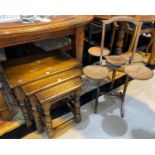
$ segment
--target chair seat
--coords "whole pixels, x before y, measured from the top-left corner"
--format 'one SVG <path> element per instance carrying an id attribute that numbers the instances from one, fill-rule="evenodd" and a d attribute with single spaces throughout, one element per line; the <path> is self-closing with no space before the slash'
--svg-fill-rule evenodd
<path id="1" fill-rule="evenodd" d="M 142 55 L 137 52 L 134 52 L 133 62 L 142 62 L 144 59 Z M 131 59 L 132 53 L 133 52 L 128 52 L 121 55 L 128 63 L 130 59 Z"/>
<path id="2" fill-rule="evenodd" d="M 26 57 L 9 61 L 2 63 L 2 66 L 4 70 L 5 76 L 6 74 L 6 79 L 8 82 L 11 88 L 14 88 L 21 85 L 25 84 L 47 77 L 51 75 L 65 71 L 76 67 L 80 65 L 75 59 L 71 58 L 68 54 L 60 52 L 61 51 L 56 51 L 54 52 L 43 52 L 39 54 L 33 55 Z"/>
<path id="3" fill-rule="evenodd" d="M 126 64 L 126 60 L 121 56 L 115 55 L 111 55 L 113 56 L 107 56 L 105 57 L 107 62 L 110 64 L 117 66 L 125 65 Z"/>
<path id="4" fill-rule="evenodd" d="M 137 63 L 133 64 L 125 66 L 125 73 L 132 78 L 139 80 L 147 80 L 153 77 L 154 73 L 152 70 L 145 66 L 143 65 L 145 64 L 140 63 Z"/>
<path id="5" fill-rule="evenodd" d="M 88 49 L 89 54 L 93 55 L 94 56 L 100 56 L 101 54 L 101 47 L 99 47 L 95 46 L 97 47 L 92 47 Z M 103 48 L 103 56 L 105 56 L 109 54 L 110 52 L 107 48 Z"/>
<path id="6" fill-rule="evenodd" d="M 58 37 L 60 38 L 55 38 L 43 40 L 34 42 L 33 44 L 36 46 L 41 48 L 46 51 L 50 51 L 60 49 L 66 46 L 71 45 L 71 39 L 66 37 Z"/>
<path id="7" fill-rule="evenodd" d="M 83 72 L 87 77 L 98 80 L 100 79 L 104 79 L 104 78 L 108 77 L 109 71 L 107 68 L 99 65 L 89 65 L 91 66 L 86 66 L 83 70 Z"/>
<path id="8" fill-rule="evenodd" d="M 81 79 L 79 78 L 74 78 L 74 79 L 64 82 L 60 84 L 47 89 L 42 91 L 38 93 L 36 93 L 36 96 L 40 102 L 41 103 L 43 103 L 49 101 L 55 100 L 61 98 L 63 96 L 68 95 L 68 93 L 70 93 L 76 90 L 82 86 L 83 84 Z"/>
<path id="9" fill-rule="evenodd" d="M 53 75 L 40 80 L 38 80 L 33 82 L 22 86 L 22 88 L 25 94 L 28 96 L 43 90 L 48 88 L 51 87 L 52 87 L 68 80 L 70 80 L 77 77 L 80 77 L 82 74 L 80 70 L 81 69 L 76 68 L 74 69 L 72 69 L 61 73 L 55 74 Z"/>

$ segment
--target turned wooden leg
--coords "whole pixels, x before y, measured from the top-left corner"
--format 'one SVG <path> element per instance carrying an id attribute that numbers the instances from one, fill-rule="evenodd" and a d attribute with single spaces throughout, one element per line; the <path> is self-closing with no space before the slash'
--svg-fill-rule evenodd
<path id="1" fill-rule="evenodd" d="M 44 117 L 45 124 L 49 138 L 52 138 L 54 135 L 54 130 L 52 122 L 52 116 L 50 114 L 50 103 L 46 102 L 45 104 L 44 102 L 42 106 L 44 114 L 45 119 Z"/>
<path id="2" fill-rule="evenodd" d="M 40 133 L 44 131 L 44 128 L 43 123 L 41 119 L 41 113 L 40 115 L 39 110 L 37 106 L 37 102 L 38 102 L 35 96 L 30 96 L 29 98 L 31 106 L 32 106 L 33 116 L 34 116 L 35 124 L 37 128 L 37 131 Z"/>
<path id="3" fill-rule="evenodd" d="M 120 110 L 121 114 L 121 117 L 124 117 L 124 107 L 125 97 L 127 89 L 129 78 L 130 77 L 126 75 L 125 83 L 124 86 L 122 95 L 121 100 L 121 112 Z"/>
<path id="4" fill-rule="evenodd" d="M 120 23 L 119 26 L 120 27 L 119 30 L 116 44 L 116 54 L 121 54 L 122 52 L 124 42 L 125 34 L 125 23 Z"/>
<path id="5" fill-rule="evenodd" d="M 81 26 L 76 28 L 75 37 L 76 38 L 75 40 L 76 46 L 75 44 L 76 48 L 76 59 L 82 64 L 83 53 L 84 39 L 84 26 Z"/>
<path id="6" fill-rule="evenodd" d="M 30 128 L 32 126 L 32 122 L 29 116 L 29 112 L 25 105 L 24 101 L 25 97 L 25 96 L 21 88 L 15 88 L 14 91 L 18 101 L 21 108 L 21 110 L 23 114 L 25 121 L 27 127 Z"/>
<path id="7" fill-rule="evenodd" d="M 81 117 L 80 108 L 80 90 L 78 90 L 76 91 L 75 102 L 75 122 L 77 123 L 81 121 Z"/>
<path id="8" fill-rule="evenodd" d="M 114 68 L 112 75 L 112 79 L 110 87 L 110 89 L 113 89 L 114 84 L 116 75 L 116 70 Z"/>
<path id="9" fill-rule="evenodd" d="M 89 33 L 88 37 L 89 45 L 89 49 L 91 47 L 92 37 L 92 24 L 89 24 L 88 31 Z M 92 57 L 88 52 L 88 59 L 89 63 L 91 63 Z"/>
<path id="10" fill-rule="evenodd" d="M 116 32 L 115 28 L 115 24 L 113 24 L 112 27 L 111 40 L 110 38 L 109 48 L 111 52 L 112 50 L 112 49 L 115 37 Z"/>
<path id="11" fill-rule="evenodd" d="M 0 117 L 2 117 L 2 119 L 7 120 L 9 120 L 11 117 L 9 109 L 4 100 L 4 95 L 3 97 L 4 93 L 3 95 L 2 91 L 0 87 Z"/>
<path id="12" fill-rule="evenodd" d="M 13 105 L 14 105 L 18 102 L 15 101 L 18 101 L 14 99 L 16 98 L 12 95 L 13 90 L 12 92 L 4 78 L 4 75 L 2 74 L 0 74 L 0 79 L 2 86 L 1 84 L 2 88 L 2 91 L 6 99 L 7 104 L 6 102 L 6 104 L 10 112 L 10 119 L 13 118 L 14 114 L 15 116 L 15 111 Z"/>
<path id="13" fill-rule="evenodd" d="M 97 84 L 96 97 L 94 111 L 94 113 L 97 113 L 98 109 L 98 99 L 100 91 L 100 82 L 101 81 L 97 80 Z"/>
<path id="14" fill-rule="evenodd" d="M 154 32 L 152 38 L 153 36 L 152 40 L 153 38 L 153 42 L 151 48 L 151 53 L 148 63 L 150 65 L 155 65 L 155 35 Z"/>

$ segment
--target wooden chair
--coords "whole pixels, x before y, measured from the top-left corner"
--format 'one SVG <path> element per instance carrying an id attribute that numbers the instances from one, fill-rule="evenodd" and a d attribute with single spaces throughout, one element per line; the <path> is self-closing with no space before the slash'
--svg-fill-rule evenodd
<path id="1" fill-rule="evenodd" d="M 25 99 L 26 101 L 25 95 L 22 90 L 21 86 L 32 82 L 41 79 L 48 77 L 57 73 L 58 73 L 74 68 L 79 66 L 79 64 L 76 60 L 71 58 L 68 54 L 63 53 L 59 51 L 54 51 L 56 52 L 42 52 L 35 55 L 33 55 L 25 57 L 18 59 L 12 60 L 5 62 L 2 63 L 3 71 L 4 69 L 5 78 L 16 97 L 18 101 L 24 116 L 27 127 L 29 127 L 32 125 L 31 116 L 29 113 L 29 106 L 25 104 Z"/>
<path id="2" fill-rule="evenodd" d="M 63 126 L 67 125 L 70 121 L 70 119 L 62 124 L 58 126 L 54 126 L 53 122 L 52 121 L 52 117 L 50 114 L 52 108 L 54 104 L 63 99 L 68 99 L 68 103 L 66 100 L 67 105 L 69 102 L 73 108 L 72 107 L 72 111 L 74 115 L 75 122 L 77 123 L 81 121 L 80 108 L 80 101 L 79 103 L 80 92 L 82 84 L 82 80 L 79 78 L 76 78 L 69 80 L 60 84 L 44 90 L 40 92 L 35 95 L 41 106 L 42 112 L 43 112 L 42 116 L 44 121 L 44 124 L 47 130 L 48 135 L 51 139 L 59 130 L 61 130 Z M 72 98 L 72 100 L 69 99 Z M 74 96 L 73 98 L 71 97 Z"/>
<path id="3" fill-rule="evenodd" d="M 79 68 L 75 68 L 73 69 L 67 70 L 63 72 L 58 73 L 48 77 L 38 80 L 28 84 L 23 85 L 22 88 L 23 92 L 26 97 L 28 97 L 30 104 L 31 104 L 34 117 L 35 122 L 38 132 L 42 132 L 44 129 L 44 128 L 40 114 L 40 113 L 37 100 L 35 96 L 35 94 L 41 91 L 48 89 L 52 87 L 60 84 L 64 82 L 81 76 L 81 72 Z"/>

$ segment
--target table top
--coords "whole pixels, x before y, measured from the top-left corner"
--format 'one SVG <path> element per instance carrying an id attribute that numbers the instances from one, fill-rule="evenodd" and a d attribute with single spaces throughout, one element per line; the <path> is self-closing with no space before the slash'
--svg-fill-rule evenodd
<path id="1" fill-rule="evenodd" d="M 54 16 L 50 22 L 41 22 L 27 23 L 16 22 L 6 23 L 0 23 L 0 47 L 7 47 L 7 45 L 14 45 L 18 43 L 16 42 L 20 40 L 18 39 L 21 37 L 23 41 L 21 42 L 25 43 L 28 42 L 28 40 L 26 40 L 26 38 L 28 38 L 30 42 L 35 40 L 36 37 L 34 36 L 40 35 L 45 33 L 49 33 L 56 32 L 64 30 L 69 29 L 83 25 L 87 24 L 93 20 L 93 16 L 83 16 L 64 15 L 60 16 Z M 8 42 L 9 40 L 9 43 L 5 43 Z M 12 42 L 11 40 L 12 38 Z M 25 36 L 25 39 L 24 38 Z M 17 41 L 16 40 L 17 38 Z"/>
<path id="2" fill-rule="evenodd" d="M 28 23 L 16 22 L 4 23 L 0 23 L 0 35 L 7 34 L 11 34 L 15 32 L 16 33 L 24 32 L 35 31 L 39 31 L 43 29 L 53 28 L 53 29 L 64 26 L 78 25 L 87 23 L 92 20 L 93 20 L 93 16 L 81 16 L 65 15 L 61 15 L 59 16 L 55 16 L 52 18 L 51 16 L 51 21 L 49 22 L 44 22 L 36 21 L 33 23 Z M 20 28 L 22 29 L 19 29 Z"/>
<path id="3" fill-rule="evenodd" d="M 136 21 L 143 22 L 148 22 L 146 23 L 150 22 L 154 22 L 155 20 L 155 15 L 128 15 L 126 16 L 133 17 Z M 96 19 L 101 19 L 99 20 L 107 19 L 111 19 L 109 18 L 113 17 L 117 15 L 98 15 L 94 16 Z"/>

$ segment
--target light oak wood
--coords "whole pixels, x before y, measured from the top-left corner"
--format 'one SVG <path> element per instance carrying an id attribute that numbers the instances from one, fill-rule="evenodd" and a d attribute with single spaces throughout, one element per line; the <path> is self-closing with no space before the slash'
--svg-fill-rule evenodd
<path id="1" fill-rule="evenodd" d="M 55 52 L 38 54 L 34 56 L 30 56 L 23 58 L 5 62 L 6 63 L 2 63 L 3 68 L 6 76 L 6 80 L 7 80 L 11 88 L 13 88 L 32 82 L 36 80 L 44 78 L 57 73 L 60 72 L 74 68 L 80 65 L 76 60 L 72 58 L 68 55 L 59 51 L 57 51 Z M 54 64 L 54 68 L 53 66 Z"/>
<path id="2" fill-rule="evenodd" d="M 36 94 L 36 96 L 41 103 L 48 102 L 49 100 L 51 101 L 62 97 L 63 96 L 67 95 L 67 93 L 69 93 L 81 87 L 82 86 L 82 82 L 80 78 L 77 78 L 64 82 L 63 83 L 50 88 L 40 92 Z"/>
<path id="3" fill-rule="evenodd" d="M 89 23 L 93 20 L 93 16 L 74 16 L 68 15 L 70 16 L 57 16 L 53 17 L 51 22 L 41 23 L 42 22 L 37 22 L 26 24 L 20 22 L 10 23 L 1 23 L 0 26 L 0 48 L 5 47 L 21 44 L 45 39 L 58 37 L 63 36 L 75 35 L 76 40 L 80 40 L 76 42 L 76 51 L 73 51 L 77 57 L 77 61 L 78 59 L 80 63 L 82 63 L 82 59 L 84 36 L 84 25 L 88 24 Z"/>
<path id="4" fill-rule="evenodd" d="M 57 131 L 61 129 L 61 127 L 68 123 L 68 120 L 66 123 L 66 121 L 62 124 L 58 126 L 54 126 L 53 124 L 52 117 L 50 114 L 50 112 L 54 104 L 59 101 L 70 96 L 71 95 L 76 96 L 72 99 L 74 99 L 73 104 L 74 108 L 74 114 L 75 122 L 77 123 L 81 121 L 80 106 L 79 98 L 80 94 L 80 91 L 82 84 L 83 86 L 82 81 L 80 78 L 75 78 L 68 81 L 64 82 L 60 84 L 47 89 L 36 94 L 36 96 L 41 105 L 44 115 L 42 115 L 44 122 L 45 128 L 46 126 L 47 133 L 49 137 L 50 138 L 54 137 Z"/>
<path id="5" fill-rule="evenodd" d="M 30 128 L 32 126 L 32 122 L 31 118 L 29 114 L 30 112 L 28 110 L 27 106 L 26 106 L 24 101 L 25 99 L 25 95 L 22 91 L 20 87 L 18 87 L 14 89 L 15 94 L 17 98 L 18 102 L 23 114 L 27 128 Z"/>
<path id="6" fill-rule="evenodd" d="M 55 74 L 46 78 L 41 79 L 31 83 L 21 86 L 26 97 L 27 96 L 29 99 L 30 103 L 32 107 L 33 114 L 35 121 L 36 126 L 39 133 L 43 132 L 43 126 L 41 114 L 42 112 L 39 110 L 40 108 L 36 99 L 35 94 L 39 92 L 47 89 L 60 84 L 67 81 L 72 79 L 75 78 L 80 77 L 82 73 L 81 72 L 79 68 L 75 68 L 75 69 L 68 70 L 61 73 Z"/>
<path id="7" fill-rule="evenodd" d="M 139 63 L 134 63 L 136 64 L 133 64 L 125 66 L 125 72 L 129 77 L 139 80 L 147 80 L 152 78 L 154 74 L 154 72 L 143 64 Z"/>
<path id="8" fill-rule="evenodd" d="M 53 75 L 46 78 L 41 79 L 36 81 L 22 86 L 22 88 L 25 94 L 28 96 L 32 95 L 38 92 L 43 90 L 54 86 L 59 84 L 76 77 L 80 77 L 82 75 L 82 71 L 81 73 L 80 69 L 76 68 L 75 69 L 71 69 L 64 72 L 63 72 L 56 74 Z"/>
<path id="9" fill-rule="evenodd" d="M 153 33 L 152 40 L 151 52 L 150 50 L 151 54 L 148 62 L 148 64 L 153 65 L 155 65 L 155 33 Z"/>
<path id="10" fill-rule="evenodd" d="M 52 37 L 52 32 L 59 32 L 67 29 L 67 30 L 78 27 L 82 25 L 88 24 L 93 18 L 93 16 L 57 16 L 53 18 L 51 22 L 44 23 L 38 22 L 27 24 L 22 23 L 18 22 L 14 23 L 4 23 L 0 24 L 0 47 L 7 47 L 11 45 L 19 44 L 29 42 L 36 40 L 46 39 L 45 35 L 49 34 L 50 32 Z"/>
<path id="11" fill-rule="evenodd" d="M 32 123 L 31 115 L 32 111 L 34 116 L 36 125 L 39 133 L 43 131 L 42 125 L 38 111 L 37 103 L 33 96 L 29 96 L 30 103 L 32 107 L 32 110 L 30 110 L 29 106 L 25 99 L 27 94 L 25 94 L 22 88 L 23 85 L 31 83 L 35 81 L 36 81 L 36 85 L 31 84 L 33 85 L 31 86 L 36 86 L 35 90 L 31 88 L 29 91 L 32 90 L 36 92 L 47 88 L 60 82 L 57 78 L 62 78 L 63 73 L 59 75 L 61 76 L 55 76 L 55 74 L 61 73 L 72 69 L 80 66 L 80 63 L 76 60 L 72 58 L 66 53 L 60 52 L 62 51 L 48 52 L 44 52 L 40 53 L 23 58 L 18 59 L 9 61 L 2 63 L 6 80 L 7 80 L 10 87 L 15 93 L 15 95 L 18 101 L 23 113 L 27 127 L 30 127 Z M 80 76 L 81 74 L 79 70 L 75 70 L 74 75 L 72 72 L 68 72 L 70 76 L 70 77 L 75 76 Z M 40 85 L 38 85 L 37 80 L 41 80 Z M 53 79 L 53 83 L 51 83 L 52 78 L 50 76 L 54 75 Z M 67 80 L 67 76 L 66 79 L 64 80 Z"/>
<path id="12" fill-rule="evenodd" d="M 97 80 L 103 79 L 108 77 L 109 71 L 107 68 L 100 65 L 91 65 L 84 67 L 83 72 L 87 77 Z"/>
<path id="13" fill-rule="evenodd" d="M 140 53 L 136 52 L 135 51 L 132 62 L 140 62 L 144 61 L 144 59 L 142 55 Z M 131 52 L 127 52 L 120 55 L 127 61 L 125 62 L 129 62 L 130 61 L 132 57 L 132 53 Z"/>
<path id="14" fill-rule="evenodd" d="M 76 52 L 76 59 L 82 64 L 83 51 L 84 41 L 84 26 L 80 26 L 76 28 L 75 33 L 75 38 L 76 36 L 75 40 Z"/>
<path id="15" fill-rule="evenodd" d="M 12 117 L 11 116 L 9 109 L 6 104 L 4 100 L 3 94 L 1 88 L 0 89 L 0 118 L 3 120 L 8 120 Z"/>
<path id="16" fill-rule="evenodd" d="M 88 53 L 94 56 L 96 56 L 100 57 L 101 53 L 101 47 L 95 46 L 96 47 L 92 47 L 88 49 Z M 106 48 L 104 48 L 102 54 L 102 56 L 105 56 L 109 54 L 111 52 Z"/>
<path id="17" fill-rule="evenodd" d="M 126 60 L 121 56 L 115 55 L 110 55 L 112 56 L 107 56 L 105 57 L 107 62 L 111 64 L 112 65 L 116 66 L 120 66 L 126 64 Z"/>

